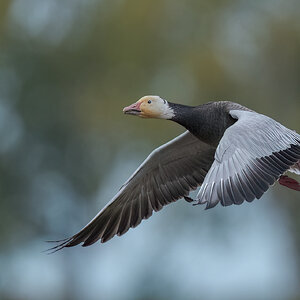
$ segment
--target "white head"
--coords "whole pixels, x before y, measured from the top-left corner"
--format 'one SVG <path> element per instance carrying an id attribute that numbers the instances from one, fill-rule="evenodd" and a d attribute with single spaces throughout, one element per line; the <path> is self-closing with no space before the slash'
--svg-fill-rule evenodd
<path id="1" fill-rule="evenodd" d="M 154 96 L 148 95 L 150 96 L 145 96 L 141 98 L 135 103 L 129 106 L 124 108 L 123 111 L 126 114 L 136 115 L 140 117 L 147 118 L 172 119 L 170 118 L 174 117 L 174 112 L 172 108 L 170 107 L 168 102 L 158 96 Z"/>

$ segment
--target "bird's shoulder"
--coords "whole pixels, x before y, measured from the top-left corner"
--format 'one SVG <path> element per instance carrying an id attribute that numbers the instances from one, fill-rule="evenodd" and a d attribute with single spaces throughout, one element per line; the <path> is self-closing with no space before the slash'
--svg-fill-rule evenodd
<path id="1" fill-rule="evenodd" d="M 210 111 L 214 111 L 214 112 L 218 111 L 224 113 L 229 113 L 229 111 L 234 110 L 250 111 L 252 112 L 254 111 L 245 106 L 235 102 L 231 101 L 226 101 L 222 100 L 224 101 L 214 101 L 208 102 L 204 104 L 197 106 L 196 109 L 203 109 L 203 108 L 209 112 Z"/>

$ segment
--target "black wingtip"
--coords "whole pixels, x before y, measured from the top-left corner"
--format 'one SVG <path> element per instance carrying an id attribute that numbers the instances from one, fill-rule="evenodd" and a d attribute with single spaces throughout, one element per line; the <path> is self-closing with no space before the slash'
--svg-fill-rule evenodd
<path id="1" fill-rule="evenodd" d="M 71 238 L 65 238 L 65 239 L 53 241 L 44 241 L 47 243 L 59 243 L 59 244 L 53 247 L 47 249 L 43 251 L 42 252 L 42 253 L 46 253 L 48 255 L 52 254 L 63 249 L 63 248 L 68 247 L 69 242 L 73 239 Z"/>

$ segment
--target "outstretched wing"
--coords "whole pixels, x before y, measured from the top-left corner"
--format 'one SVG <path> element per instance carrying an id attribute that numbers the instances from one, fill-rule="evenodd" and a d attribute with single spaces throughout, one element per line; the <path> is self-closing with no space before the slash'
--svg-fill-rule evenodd
<path id="1" fill-rule="evenodd" d="M 293 131 L 288 129 L 269 117 L 253 112 L 236 110 L 232 110 L 228 113 L 234 118 L 238 120 L 226 130 L 217 148 L 215 155 L 215 159 L 201 187 L 197 196 L 199 204 L 207 203 L 206 208 L 210 208 L 215 206 L 219 201 L 224 206 L 235 204 L 240 204 L 245 200 L 249 202 L 256 198 L 259 199 L 263 194 L 277 179 L 300 159 L 300 135 Z"/>
<path id="2" fill-rule="evenodd" d="M 196 189 L 203 181 L 214 159 L 214 155 L 216 149 L 201 141 L 187 131 L 176 138 L 165 144 L 153 151 L 122 187 L 113 199 L 79 232 L 73 236 L 67 239 L 52 249 L 57 250 L 67 247 L 71 247 L 83 242 L 83 246 L 87 246 L 92 244 L 101 239 L 101 242 L 106 242 L 115 235 L 122 235 L 131 227 L 137 226 L 142 220 L 150 217 L 153 211 L 159 211 L 162 207 L 183 197 L 188 195 L 190 191 Z"/>

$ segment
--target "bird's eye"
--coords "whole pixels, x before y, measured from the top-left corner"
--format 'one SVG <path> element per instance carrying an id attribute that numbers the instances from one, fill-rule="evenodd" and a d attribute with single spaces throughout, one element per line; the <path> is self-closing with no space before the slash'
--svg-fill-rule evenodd
<path id="1" fill-rule="evenodd" d="M 151 104 L 153 102 L 150 100 L 148 100 L 148 104 Z"/>

